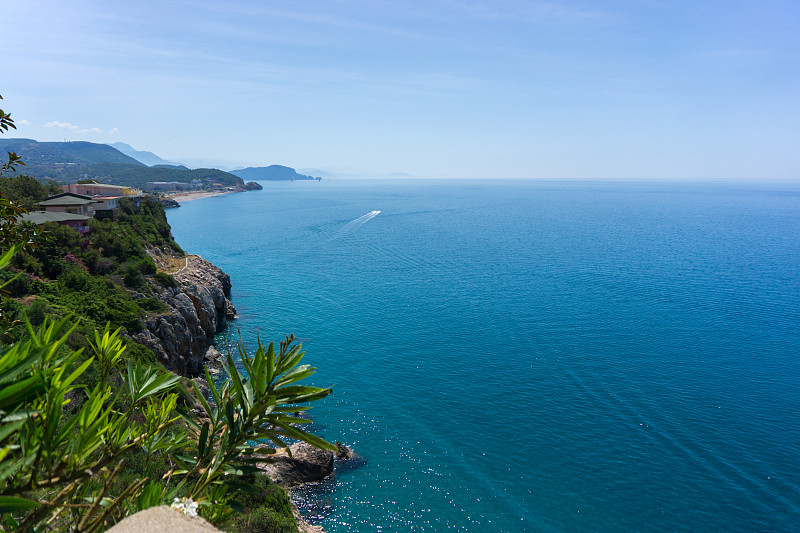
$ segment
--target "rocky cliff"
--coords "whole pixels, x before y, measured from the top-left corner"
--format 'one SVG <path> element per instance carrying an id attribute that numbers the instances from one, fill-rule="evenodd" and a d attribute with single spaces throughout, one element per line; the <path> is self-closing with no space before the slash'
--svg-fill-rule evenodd
<path id="1" fill-rule="evenodd" d="M 235 317 L 235 309 L 229 300 L 231 284 L 229 275 L 208 261 L 196 256 L 188 256 L 183 267 L 173 275 L 178 285 L 174 287 L 160 287 L 155 296 L 167 305 L 167 311 L 147 317 L 145 321 L 146 328 L 132 337 L 137 342 L 152 350 L 163 365 L 181 375 L 195 376 L 203 372 L 203 360 L 216 334 L 224 328 L 228 319 Z"/>

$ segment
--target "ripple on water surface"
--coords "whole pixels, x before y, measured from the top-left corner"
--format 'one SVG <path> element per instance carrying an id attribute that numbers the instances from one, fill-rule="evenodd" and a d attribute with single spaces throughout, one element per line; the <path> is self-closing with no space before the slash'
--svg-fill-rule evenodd
<path id="1" fill-rule="evenodd" d="M 213 261 L 233 276 L 233 298 L 241 317 L 235 324 L 246 340 L 277 339 L 290 331 L 305 339 L 308 361 L 319 368 L 313 383 L 334 386 L 335 393 L 313 409 L 316 431 L 330 440 L 342 440 L 364 456 L 362 465 L 338 469 L 336 479 L 294 491 L 306 515 L 333 533 L 348 531 L 791 531 L 800 518 L 800 393 L 796 359 L 800 342 L 800 211 L 797 186 L 470 181 L 263 183 L 265 190 L 193 202 L 168 213 L 177 242 Z"/>

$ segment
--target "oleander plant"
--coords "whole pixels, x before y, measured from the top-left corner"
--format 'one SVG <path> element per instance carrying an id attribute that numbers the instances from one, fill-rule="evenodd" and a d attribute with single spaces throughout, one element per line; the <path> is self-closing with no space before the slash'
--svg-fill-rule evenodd
<path id="1" fill-rule="evenodd" d="M 176 503 L 185 510 L 196 509 L 213 523 L 225 525 L 236 513 L 245 511 L 239 496 L 276 491 L 254 481 L 259 471 L 256 463 L 265 461 L 289 439 L 300 440 L 321 448 L 335 450 L 334 446 L 296 426 L 311 422 L 296 415 L 310 407 L 304 405 L 327 396 L 332 390 L 299 384 L 316 370 L 300 363 L 305 353 L 288 336 L 276 350 L 272 342 L 265 348 L 260 341 L 252 357 L 240 341 L 238 351 L 244 373 L 239 371 L 230 352 L 223 367 L 228 377 L 217 385 L 206 370 L 209 395 L 207 399 L 193 381 L 193 393 L 180 389 L 180 378 L 156 367 L 125 359 L 126 345 L 118 330 L 96 331 L 87 354 L 67 347 L 66 341 L 76 328 L 69 316 L 53 321 L 47 319 L 37 328 L 26 322 L 26 333 L 19 341 L 0 347 L 0 525 L 7 530 L 102 531 L 128 515 L 151 506 Z M 15 248 L 0 257 L 0 269 L 8 265 Z"/>

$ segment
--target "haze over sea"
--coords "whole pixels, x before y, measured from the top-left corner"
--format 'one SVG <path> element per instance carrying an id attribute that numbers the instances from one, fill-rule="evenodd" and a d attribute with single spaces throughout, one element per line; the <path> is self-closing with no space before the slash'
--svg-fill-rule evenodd
<path id="1" fill-rule="evenodd" d="M 797 531 L 800 517 L 800 184 L 733 183 L 459 180 L 326 181 L 320 182 L 261 182 L 265 190 L 192 201 L 167 213 L 176 239 L 187 252 L 198 253 L 230 273 L 239 319 L 233 325 L 251 347 L 257 335 L 275 342 L 291 331 L 303 340 L 307 362 L 319 368 L 313 384 L 334 387 L 334 394 L 312 409 L 316 432 L 331 441 L 342 440 L 365 458 L 364 464 L 339 470 L 334 481 L 296 493 L 307 513 L 332 533 L 375 531 L 598 531 Z"/>

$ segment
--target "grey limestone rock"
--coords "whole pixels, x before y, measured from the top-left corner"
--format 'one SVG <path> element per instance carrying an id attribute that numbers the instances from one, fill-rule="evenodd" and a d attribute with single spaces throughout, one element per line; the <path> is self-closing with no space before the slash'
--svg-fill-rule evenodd
<path id="1" fill-rule="evenodd" d="M 231 316 L 235 316 L 235 309 L 227 297 L 230 293 L 230 277 L 213 264 L 197 256 L 193 256 L 188 259 L 186 267 L 174 276 L 179 285 L 174 288 L 161 288 L 156 296 L 167 305 L 167 311 L 148 318 L 145 322 L 146 328 L 131 337 L 136 341 L 151 349 L 162 364 L 178 374 L 194 376 L 202 372 L 204 358 L 215 334 L 222 330 Z"/>

